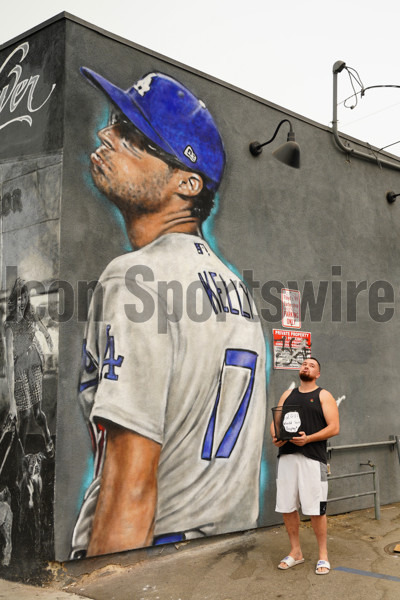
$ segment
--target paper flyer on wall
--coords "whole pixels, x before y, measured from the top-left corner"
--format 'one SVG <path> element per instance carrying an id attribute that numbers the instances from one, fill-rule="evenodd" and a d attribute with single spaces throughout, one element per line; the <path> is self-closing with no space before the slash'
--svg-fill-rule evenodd
<path id="1" fill-rule="evenodd" d="M 274 369 L 281 369 L 298 370 L 303 361 L 311 356 L 311 332 L 293 331 L 281 329 L 275 329 L 273 332 L 274 363 Z"/>
<path id="2" fill-rule="evenodd" d="M 282 324 L 283 328 L 290 327 L 301 329 L 301 313 L 300 292 L 297 290 L 293 290 L 285 288 L 281 290 L 282 316 Z"/>

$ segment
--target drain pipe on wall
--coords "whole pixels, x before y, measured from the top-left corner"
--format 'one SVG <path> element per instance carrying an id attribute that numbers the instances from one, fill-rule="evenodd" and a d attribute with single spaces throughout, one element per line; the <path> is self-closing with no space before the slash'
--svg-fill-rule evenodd
<path id="1" fill-rule="evenodd" d="M 354 156 L 372 162 L 376 162 L 379 166 L 383 166 L 397 170 L 400 170 L 400 164 L 391 161 L 384 158 L 380 158 L 371 154 L 366 153 L 345 145 L 339 137 L 338 130 L 337 108 L 338 104 L 338 80 L 337 82 L 338 75 L 342 70 L 346 68 L 346 63 L 343 61 L 337 61 L 333 66 L 333 107 L 332 130 L 335 141 L 340 150 L 349 156 Z"/>

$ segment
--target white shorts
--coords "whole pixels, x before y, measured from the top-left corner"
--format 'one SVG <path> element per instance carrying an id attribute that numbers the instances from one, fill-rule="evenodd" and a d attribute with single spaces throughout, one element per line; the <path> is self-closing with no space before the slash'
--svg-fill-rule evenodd
<path id="1" fill-rule="evenodd" d="M 277 482 L 276 512 L 285 513 L 290 513 L 298 510 L 301 506 L 301 511 L 304 515 L 319 516 L 326 514 L 326 504 L 328 492 L 327 469 L 326 465 L 316 460 L 308 458 L 300 453 L 281 455 L 278 460 Z"/>

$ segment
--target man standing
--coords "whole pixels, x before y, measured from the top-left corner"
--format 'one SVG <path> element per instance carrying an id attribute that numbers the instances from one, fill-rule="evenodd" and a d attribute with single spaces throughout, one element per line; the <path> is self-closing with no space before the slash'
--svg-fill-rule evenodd
<path id="1" fill-rule="evenodd" d="M 92 299 L 83 349 L 83 366 L 80 384 L 80 402 L 89 424 L 95 448 L 94 478 L 86 493 L 73 536 L 71 557 L 90 556 L 254 527 L 258 516 L 259 477 L 266 408 L 265 373 L 265 343 L 254 303 L 245 285 L 217 258 L 201 235 L 201 225 L 209 214 L 224 170 L 225 156 L 222 141 L 214 121 L 204 104 L 176 80 L 159 73 L 150 73 L 124 92 L 90 69 L 82 68 L 83 75 L 106 95 L 113 105 L 109 126 L 98 133 L 102 145 L 90 156 L 93 182 L 122 212 L 134 251 L 113 260 L 104 271 Z M 201 296 L 203 311 L 199 313 L 196 301 Z"/>
<path id="2" fill-rule="evenodd" d="M 313 529 L 317 539 L 319 551 L 319 558 L 315 572 L 319 575 L 329 574 L 330 566 L 328 561 L 326 504 L 328 489 L 326 440 L 339 433 L 339 415 L 337 405 L 332 395 L 328 391 L 317 386 L 316 381 L 320 376 L 320 364 L 316 358 L 308 358 L 302 364 L 298 373 L 301 381 L 299 388 L 286 390 L 281 397 L 277 407 L 292 407 L 294 412 L 299 407 L 299 415 L 301 415 L 301 431 L 288 442 L 276 438 L 273 421 L 270 426 L 274 445 L 279 448 L 278 462 L 276 511 L 282 513 L 291 545 L 291 551 L 281 562 L 277 568 L 286 569 L 304 562 L 299 539 L 299 528 L 300 520 L 298 511 L 300 507 L 304 515 L 310 515 Z"/>

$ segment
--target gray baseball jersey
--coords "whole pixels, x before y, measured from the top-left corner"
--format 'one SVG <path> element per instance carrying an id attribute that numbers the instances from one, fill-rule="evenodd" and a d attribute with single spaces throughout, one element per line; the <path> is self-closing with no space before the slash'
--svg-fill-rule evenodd
<path id="1" fill-rule="evenodd" d="M 80 399 L 95 442 L 96 456 L 93 481 L 86 494 L 73 536 L 73 552 L 87 548 L 99 488 L 105 443 L 105 431 L 101 424 L 107 420 L 153 440 L 162 446 L 157 478 L 158 494 L 155 528 L 155 536 L 182 531 L 187 538 L 255 528 L 259 509 L 259 475 L 266 415 L 265 342 L 254 303 L 245 285 L 212 251 L 202 237 L 177 233 L 164 235 L 142 249 L 119 257 L 112 261 L 102 274 L 91 303 L 84 346 Z"/>

